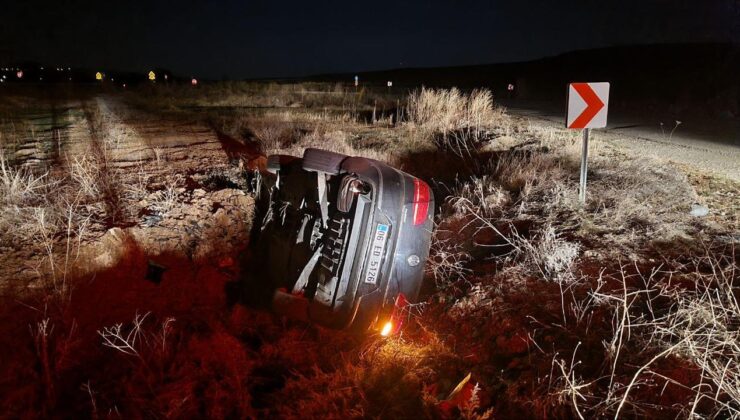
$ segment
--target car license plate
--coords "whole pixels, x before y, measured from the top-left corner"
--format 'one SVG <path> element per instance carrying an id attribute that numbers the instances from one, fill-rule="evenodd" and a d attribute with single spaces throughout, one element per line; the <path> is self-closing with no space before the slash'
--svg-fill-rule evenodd
<path id="1" fill-rule="evenodd" d="M 376 228 L 374 237 L 370 252 L 370 257 L 367 272 L 365 279 L 365 283 L 370 284 L 376 284 L 379 278 L 382 258 L 384 253 L 389 231 L 389 226 L 385 224 L 378 224 Z"/>

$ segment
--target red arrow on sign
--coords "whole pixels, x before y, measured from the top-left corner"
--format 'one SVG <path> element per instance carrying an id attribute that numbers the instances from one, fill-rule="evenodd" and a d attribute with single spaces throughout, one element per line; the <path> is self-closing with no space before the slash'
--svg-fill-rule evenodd
<path id="1" fill-rule="evenodd" d="M 572 83 L 571 85 L 586 103 L 586 107 L 582 112 L 572 123 L 568 128 L 573 128 L 577 129 L 581 128 L 585 128 L 588 123 L 593 119 L 604 106 L 605 105 L 589 85 L 588 83 Z"/>

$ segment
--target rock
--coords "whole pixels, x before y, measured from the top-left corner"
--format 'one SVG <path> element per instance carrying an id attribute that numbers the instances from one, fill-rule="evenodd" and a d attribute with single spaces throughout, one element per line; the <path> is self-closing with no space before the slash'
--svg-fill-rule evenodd
<path id="1" fill-rule="evenodd" d="M 158 214 L 153 214 L 155 215 L 148 215 L 143 217 L 141 224 L 144 226 L 150 227 L 155 226 L 160 222 L 161 222 L 163 218 L 162 216 Z"/>
<path id="2" fill-rule="evenodd" d="M 696 204 L 694 204 L 691 209 L 690 214 L 695 217 L 703 217 L 708 215 L 709 211 L 708 207 Z"/>
<path id="3" fill-rule="evenodd" d="M 119 227 L 115 227 L 110 229 L 109 229 L 106 234 L 108 235 L 115 241 L 121 242 L 124 239 L 125 235 L 124 231 L 120 228 Z"/>

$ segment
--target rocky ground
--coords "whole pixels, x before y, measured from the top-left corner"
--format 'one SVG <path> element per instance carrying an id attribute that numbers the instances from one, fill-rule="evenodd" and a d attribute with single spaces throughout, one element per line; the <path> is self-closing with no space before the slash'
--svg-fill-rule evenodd
<path id="1" fill-rule="evenodd" d="M 126 237 L 134 240 L 147 255 L 176 254 L 195 259 L 227 255 L 244 246 L 251 222 L 252 198 L 246 194 L 246 177 L 212 130 L 197 124 L 151 118 L 126 106 L 111 97 L 98 97 L 86 103 L 71 102 L 53 111 L 54 115 L 33 115 L 35 136 L 6 153 L 6 159 L 38 173 L 43 171 L 60 183 L 92 189 L 94 197 L 85 197 L 77 203 L 75 210 L 87 216 L 83 234 L 75 240 L 74 258 L 68 269 L 79 274 L 92 273 L 115 265 L 120 255 L 119 245 Z M 31 284 L 48 262 L 48 255 L 39 251 L 38 236 L 20 234 L 2 244 L 0 277 L 21 284 Z M 100 192 L 97 182 L 109 178 L 110 188 Z"/>

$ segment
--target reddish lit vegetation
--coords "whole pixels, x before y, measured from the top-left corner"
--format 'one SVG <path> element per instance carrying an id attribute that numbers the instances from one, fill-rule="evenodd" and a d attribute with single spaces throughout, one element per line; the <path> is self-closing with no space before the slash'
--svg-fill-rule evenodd
<path id="1" fill-rule="evenodd" d="M 192 90 L 168 89 L 86 100 L 67 116 L 71 129 L 57 147 L 65 152 L 34 161 L 25 154 L 26 144 L 44 144 L 47 130 L 32 131 L 20 115 L 6 115 L 0 142 L 0 256 L 2 260 L 0 327 L 0 412 L 9 417 L 300 417 L 561 418 L 607 416 L 666 418 L 700 416 L 737 417 L 740 412 L 737 232 L 737 184 L 628 156 L 610 137 L 595 135 L 586 208 L 577 205 L 578 134 L 513 117 L 493 105 L 490 92 L 420 91 L 407 98 L 321 86 L 229 85 Z M 386 160 L 430 182 L 440 207 L 423 303 L 414 306 L 401 337 L 352 336 L 288 320 L 237 303 L 237 285 L 253 212 L 248 186 L 260 179 L 252 171 L 264 163 L 261 153 L 277 151 L 298 154 L 309 145 Z M 713 212 L 701 219 L 688 214 L 693 203 L 709 203 Z M 147 106 L 149 118 L 136 109 Z"/>

